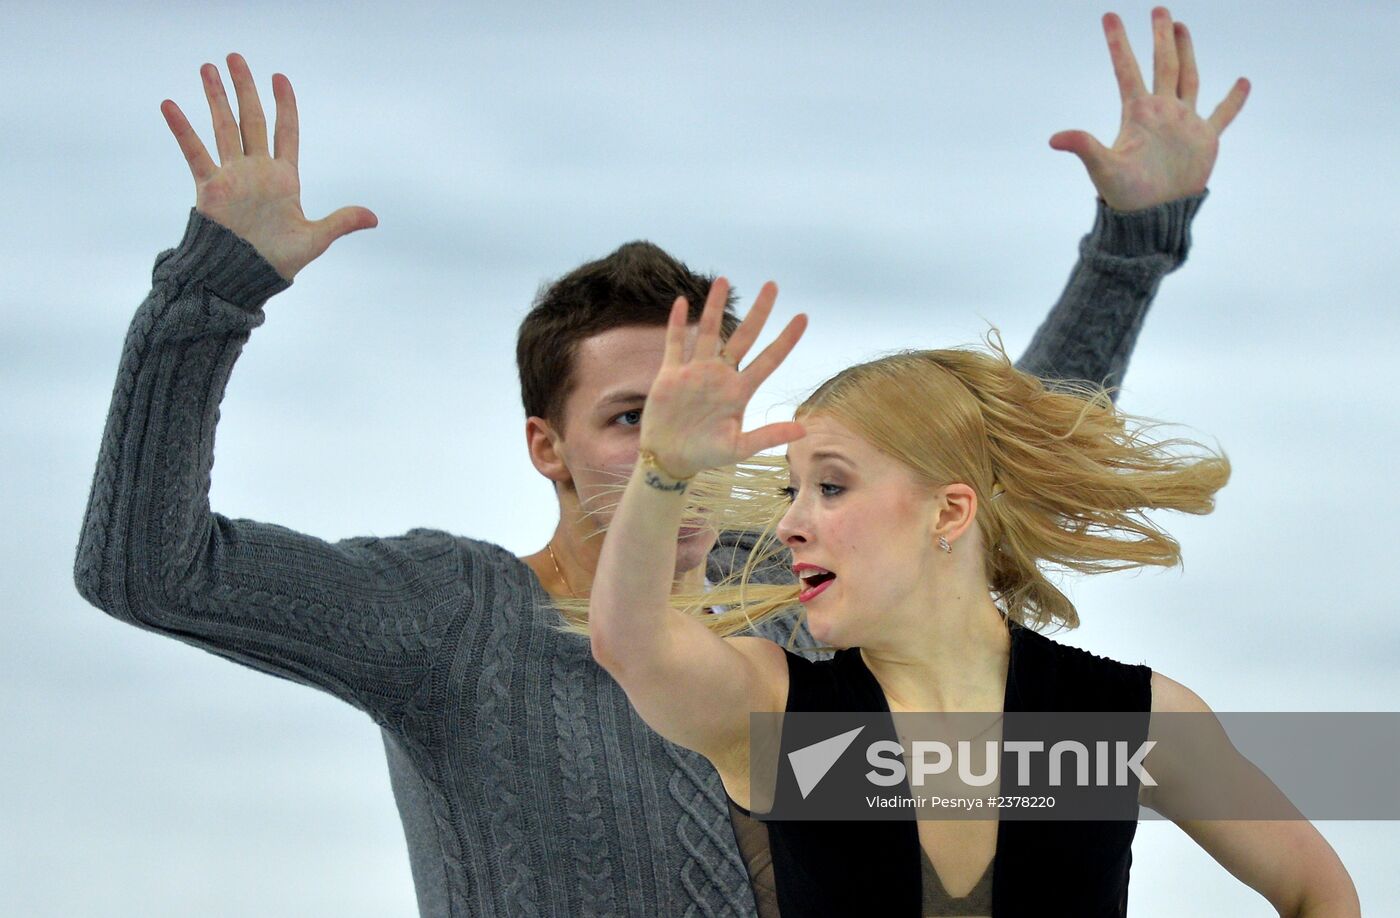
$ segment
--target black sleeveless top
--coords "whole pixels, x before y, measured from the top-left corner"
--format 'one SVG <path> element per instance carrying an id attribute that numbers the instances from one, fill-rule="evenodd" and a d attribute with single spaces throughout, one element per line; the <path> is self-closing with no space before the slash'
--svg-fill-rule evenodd
<path id="1" fill-rule="evenodd" d="M 898 821 L 766 821 L 778 906 L 783 918 L 814 918 L 874 914 L 913 918 L 922 914 L 923 854 L 914 817 Z M 1135 820 L 1003 820 L 999 821 L 991 874 L 993 918 L 1034 914 L 1071 915 L 1090 917 L 1125 915 Z M 1009 666 L 1003 711 L 1096 711 L 1143 712 L 1141 738 L 1146 739 L 1151 699 L 1149 666 L 1122 664 L 1055 641 L 1012 622 Z M 790 683 L 787 711 L 889 711 L 883 691 L 855 648 L 850 648 L 818 662 L 788 652 Z M 1125 793 L 1137 794 L 1135 782 Z"/>

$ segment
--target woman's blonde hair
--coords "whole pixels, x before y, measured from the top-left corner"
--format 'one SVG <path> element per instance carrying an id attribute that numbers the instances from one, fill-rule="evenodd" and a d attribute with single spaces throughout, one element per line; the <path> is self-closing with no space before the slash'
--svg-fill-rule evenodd
<path id="1" fill-rule="evenodd" d="M 1145 516 L 1146 510 L 1165 509 L 1203 515 L 1213 510 L 1215 493 L 1229 481 L 1228 458 L 1189 439 L 1152 439 L 1148 433 L 1165 424 L 1119 412 L 1105 388 L 1086 383 L 1046 382 L 1013 366 L 994 328 L 984 349 L 901 350 L 845 369 L 820 385 L 793 413 L 796 420 L 818 415 L 831 418 L 909 468 L 931 492 L 956 481 L 974 489 L 989 592 L 1007 617 L 1029 627 L 1079 624 L 1074 604 L 1047 578 L 1047 567 L 1092 574 L 1151 565 L 1169 567 L 1182 563 L 1179 543 Z M 672 608 L 699 617 L 722 636 L 741 632 L 796 605 L 799 586 L 789 569 L 777 584 L 753 581 L 756 570 L 789 564 L 787 549 L 773 534 L 788 508 L 789 469 L 784 456 L 759 454 L 730 467 L 706 470 L 691 481 L 686 518 L 703 518 L 720 531 L 757 535 L 744 565 L 707 590 L 678 592 L 669 597 Z M 564 616 L 566 630 L 587 633 L 588 598 L 553 600 Z M 725 605 L 725 613 L 708 614 L 707 607 Z M 616 486 L 614 501 L 619 498 L 626 482 Z"/>

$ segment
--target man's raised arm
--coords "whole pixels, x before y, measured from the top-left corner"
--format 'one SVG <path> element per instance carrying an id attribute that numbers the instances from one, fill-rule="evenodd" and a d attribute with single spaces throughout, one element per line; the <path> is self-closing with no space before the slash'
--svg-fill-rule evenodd
<path id="1" fill-rule="evenodd" d="M 127 333 L 75 561 L 75 585 L 86 599 L 119 619 L 166 634 L 254 668 L 326 690 L 381 720 L 420 682 L 449 623 L 464 577 L 461 547 L 448 533 L 417 529 L 396 538 L 350 538 L 334 544 L 281 527 L 211 513 L 208 500 L 216 421 L 229 373 L 251 331 L 264 321 L 263 303 L 342 234 L 375 225 L 375 216 L 363 208 L 345 208 L 318 222 L 304 219 L 299 202 L 296 111 L 290 84 L 283 75 L 273 77 L 278 107 L 275 157 L 268 153 L 266 129 L 251 75 L 241 57 L 229 55 L 229 68 L 238 92 L 241 127 L 232 114 L 215 67 L 201 68 L 222 164 L 216 167 L 180 110 L 168 99 L 161 107 L 196 179 L 197 202 L 180 245 L 157 256 L 151 291 L 137 311 Z"/>
<path id="2" fill-rule="evenodd" d="M 1108 149 L 1084 131 L 1063 131 L 1050 138 L 1051 147 L 1076 154 L 1083 161 L 1099 195 L 1094 228 L 1081 242 L 1079 259 L 1060 298 L 1017 363 L 1018 368 L 1046 379 L 1084 380 L 1113 388 L 1120 385 L 1148 308 L 1163 277 L 1184 262 L 1190 243 L 1190 223 L 1207 193 L 1205 188 L 1217 155 L 1219 136 L 1243 106 L 1250 85 L 1241 77 L 1207 120 L 1195 113 L 1199 80 L 1190 35 L 1183 23 L 1174 23 L 1165 7 L 1153 9 L 1154 87 L 1148 93 L 1119 17 L 1105 14 L 1103 25 L 1122 101 L 1122 122 L 1114 145 Z"/>

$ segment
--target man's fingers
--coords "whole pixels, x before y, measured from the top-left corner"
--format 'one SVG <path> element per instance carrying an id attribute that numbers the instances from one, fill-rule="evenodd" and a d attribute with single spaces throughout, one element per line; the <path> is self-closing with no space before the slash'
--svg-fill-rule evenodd
<path id="1" fill-rule="evenodd" d="M 276 119 L 274 139 L 275 147 L 274 154 L 276 158 L 287 160 L 294 167 L 298 165 L 299 145 L 299 126 L 296 102 L 292 87 L 287 77 L 279 73 L 275 73 L 272 78 L 273 91 L 276 104 Z"/>
<path id="2" fill-rule="evenodd" d="M 1155 7 L 1152 12 L 1152 23 L 1154 46 L 1154 94 L 1177 96 L 1179 65 L 1172 21 L 1169 12 L 1163 7 Z"/>
<path id="3" fill-rule="evenodd" d="M 1102 21 L 1116 78 L 1120 89 L 1120 94 L 1124 103 L 1135 97 L 1147 94 L 1136 60 L 1126 36 L 1121 20 L 1116 14 L 1109 13 L 1104 16 Z"/>
<path id="4" fill-rule="evenodd" d="M 224 90 L 218 69 L 214 65 L 206 63 L 201 68 L 201 74 L 210 111 L 220 163 L 224 164 L 240 154 L 242 148 L 237 125 Z"/>
<path id="5" fill-rule="evenodd" d="M 378 221 L 376 216 L 366 208 L 355 206 L 341 208 L 322 219 L 311 223 L 312 234 L 309 255 L 294 271 L 282 272 L 284 277 L 290 278 L 299 268 L 321 256 L 334 241 L 351 232 L 376 226 Z"/>
<path id="6" fill-rule="evenodd" d="M 356 206 L 347 206 L 340 209 L 314 223 L 318 237 L 324 240 L 325 246 L 321 247 L 322 251 L 338 238 L 352 232 L 377 226 L 377 216 L 367 208 Z"/>
<path id="7" fill-rule="evenodd" d="M 239 109 L 238 117 L 243 151 L 245 155 L 268 155 L 265 117 L 250 70 L 242 56 L 231 52 L 227 57 L 229 72 L 235 88 Z"/>
<path id="8" fill-rule="evenodd" d="M 1189 32 L 1185 24 L 1178 21 L 1174 23 L 1174 39 L 1180 66 L 1177 88 L 1177 96 L 1194 112 L 1197 102 L 1199 80 L 1193 45 Z"/>
<path id="9" fill-rule="evenodd" d="M 184 156 L 196 182 L 203 182 L 218 170 L 203 144 L 176 103 L 168 99 L 161 103 L 161 111 Z"/>
<path id="10" fill-rule="evenodd" d="M 1243 106 L 1250 91 L 1250 82 L 1243 77 L 1238 79 L 1230 91 L 1209 117 L 1208 121 L 1218 136 L 1231 123 Z"/>
<path id="11" fill-rule="evenodd" d="M 1069 152 L 1079 157 L 1091 169 L 1107 155 L 1107 149 L 1088 132 L 1077 130 L 1057 132 L 1048 142 L 1053 149 Z"/>

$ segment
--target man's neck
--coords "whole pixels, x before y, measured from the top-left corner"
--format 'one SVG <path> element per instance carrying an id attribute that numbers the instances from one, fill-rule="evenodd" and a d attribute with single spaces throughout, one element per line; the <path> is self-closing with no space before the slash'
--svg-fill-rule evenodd
<path id="1" fill-rule="evenodd" d="M 596 535 L 586 541 L 567 531 L 561 524 L 545 547 L 533 554 L 521 557 L 522 561 L 533 570 L 546 592 L 552 596 L 586 598 L 595 576 L 603 535 Z M 704 565 L 700 564 L 685 573 L 673 583 L 673 592 L 699 590 L 704 588 L 706 574 Z"/>

